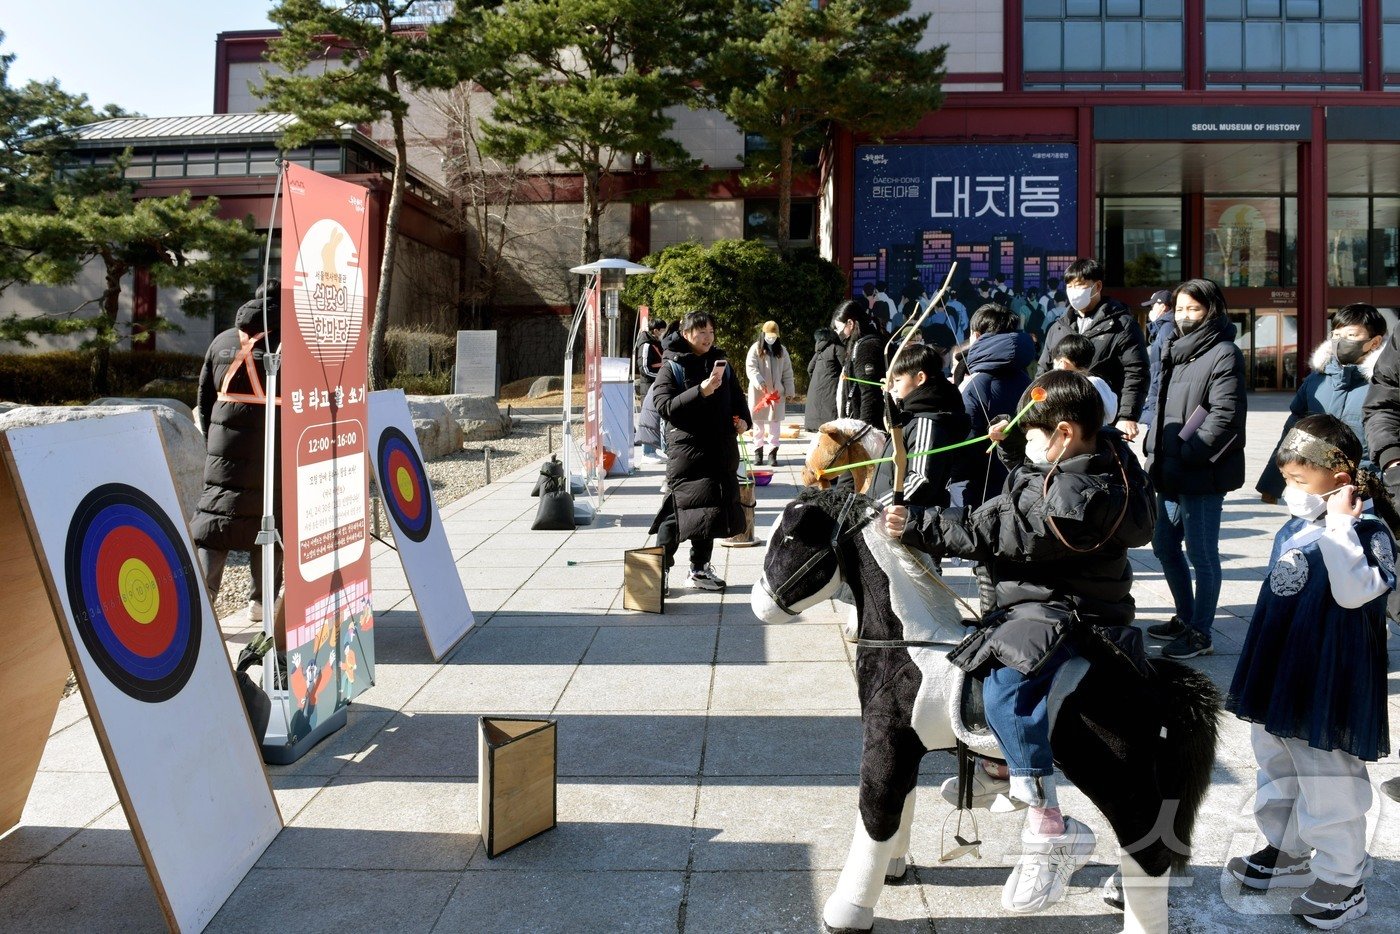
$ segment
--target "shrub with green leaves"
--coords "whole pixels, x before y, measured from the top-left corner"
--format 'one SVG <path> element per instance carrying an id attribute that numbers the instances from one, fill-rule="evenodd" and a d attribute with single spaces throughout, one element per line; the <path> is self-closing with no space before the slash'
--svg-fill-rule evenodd
<path id="1" fill-rule="evenodd" d="M 31 405 L 66 404 L 88 402 L 93 398 L 90 382 L 93 351 L 88 349 L 0 355 L 0 399 Z M 192 404 L 202 361 L 200 356 L 182 353 L 115 351 L 110 354 L 111 395 L 121 397 L 143 397 L 142 387 L 156 380 L 176 380 L 185 392 L 167 385 L 159 394 L 170 395 Z"/>
<path id="2" fill-rule="evenodd" d="M 778 322 L 783 342 L 793 354 L 794 373 L 800 388 L 805 390 L 807 361 L 813 349 L 813 331 L 829 324 L 833 311 L 846 294 L 846 280 L 839 267 L 806 251 L 786 258 L 757 240 L 720 240 L 707 247 L 697 243 L 676 244 L 646 258 L 641 262 L 657 270 L 653 275 L 629 277 L 623 298 L 631 307 L 650 305 L 652 315 L 673 322 L 691 311 L 706 311 L 716 319 L 716 342 L 734 362 L 736 371 L 742 371 L 745 354 L 767 319 Z"/>

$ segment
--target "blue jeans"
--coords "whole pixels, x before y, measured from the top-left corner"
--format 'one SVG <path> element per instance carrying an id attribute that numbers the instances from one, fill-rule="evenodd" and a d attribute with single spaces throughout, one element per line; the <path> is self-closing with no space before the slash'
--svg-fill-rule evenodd
<path id="1" fill-rule="evenodd" d="M 1158 493 L 1158 510 L 1153 539 L 1153 550 L 1161 565 L 1164 577 L 1172 594 L 1177 617 L 1186 625 L 1210 637 L 1221 587 L 1222 573 L 1218 544 L 1224 494 L 1178 494 L 1174 500 Z M 1195 572 L 1195 589 L 1193 594 L 1191 571 Z"/>
<path id="2" fill-rule="evenodd" d="M 996 668 L 983 682 L 983 695 L 988 725 L 996 736 L 1011 776 L 1044 777 L 1054 773 L 1048 710 L 1048 695 L 1055 672 L 1074 654 L 1063 648 L 1032 675 L 1028 676 L 1010 667 Z"/>

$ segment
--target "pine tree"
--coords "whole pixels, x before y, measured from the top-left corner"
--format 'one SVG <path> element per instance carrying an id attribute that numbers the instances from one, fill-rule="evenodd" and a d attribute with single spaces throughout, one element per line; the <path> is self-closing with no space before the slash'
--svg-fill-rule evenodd
<path id="1" fill-rule="evenodd" d="M 458 50 L 457 78 L 476 82 L 496 97 L 491 118 L 483 122 L 481 148 L 487 154 L 509 162 L 533 156 L 553 158 L 562 169 L 580 174 L 583 200 L 583 228 L 580 259 L 585 263 L 600 259 L 600 221 L 608 203 L 615 197 L 609 177 L 632 170 L 637 161 L 677 172 L 694 167 L 684 147 L 667 135 L 674 123 L 665 110 L 695 98 L 688 76 L 709 27 L 705 20 L 709 4 L 698 0 L 507 0 L 488 9 L 468 9 L 465 3 L 442 29 Z"/>
<path id="2" fill-rule="evenodd" d="M 750 169 L 775 173 L 779 197 L 777 238 L 780 251 L 788 249 L 794 154 L 802 144 L 819 144 L 831 125 L 877 137 L 910 127 L 941 102 L 944 46 L 921 50 L 930 16 L 908 16 L 909 0 L 828 0 L 820 5 L 807 0 L 733 0 L 726 38 L 701 70 L 708 99 L 746 132 L 762 135 L 776 150 L 769 159 L 757 158 Z"/>
<path id="3" fill-rule="evenodd" d="M 266 109 L 293 113 L 298 121 L 284 133 L 283 145 L 291 149 L 327 133 L 337 135 L 344 124 L 371 124 L 387 118 L 391 127 L 395 157 L 378 286 L 369 341 L 369 377 L 372 388 L 383 388 L 385 376 L 385 343 L 400 217 L 405 193 L 408 162 L 405 117 L 409 108 L 409 92 L 419 86 L 435 68 L 423 21 L 412 0 L 368 0 L 351 4 L 329 0 L 280 0 L 269 13 L 269 19 L 282 28 L 282 34 L 272 45 L 267 58 L 286 73 L 281 75 L 264 74 L 263 96 L 269 101 Z M 318 63 L 327 63 L 325 72 L 309 70 Z"/>

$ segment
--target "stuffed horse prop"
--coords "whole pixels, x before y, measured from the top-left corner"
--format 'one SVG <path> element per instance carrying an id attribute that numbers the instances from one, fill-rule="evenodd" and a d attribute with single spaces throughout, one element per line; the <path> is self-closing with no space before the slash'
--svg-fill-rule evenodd
<path id="1" fill-rule="evenodd" d="M 840 474 L 828 475 L 826 471 L 881 457 L 888 440 L 887 433 L 855 418 L 839 418 L 822 425 L 810 447 L 805 461 L 801 479 L 804 486 L 826 489 L 835 483 Z M 875 465 L 867 465 L 850 469 L 856 490 L 862 493 L 867 492 L 875 475 Z"/>
<path id="2" fill-rule="evenodd" d="M 980 699 L 980 685 L 964 683 L 964 675 L 946 656 L 967 634 L 953 592 L 935 576 L 929 557 L 889 539 L 878 526 L 879 507 L 870 499 L 843 490 L 807 490 L 785 508 L 771 539 L 762 576 L 751 592 L 751 608 L 763 622 L 780 623 L 834 596 L 845 582 L 852 592 L 858 640 L 856 667 L 863 731 L 858 814 L 853 842 L 836 888 L 824 906 L 823 920 L 828 932 L 864 932 L 873 928 L 875 904 L 887 878 L 898 879 L 905 871 L 920 759 L 927 751 L 952 749 L 960 742 L 978 752 L 1000 757 L 990 731 L 972 729 L 964 722 L 961 698 Z M 1209 678 L 1179 663 L 1153 659 L 1149 676 L 1106 644 L 1065 664 L 1055 676 L 1049 699 L 1055 760 L 1060 770 L 1103 812 L 1122 850 L 1125 931 L 1167 934 L 1169 870 L 1182 870 L 1188 862 L 1194 821 L 1208 786 L 1215 753 L 1220 695 Z"/>

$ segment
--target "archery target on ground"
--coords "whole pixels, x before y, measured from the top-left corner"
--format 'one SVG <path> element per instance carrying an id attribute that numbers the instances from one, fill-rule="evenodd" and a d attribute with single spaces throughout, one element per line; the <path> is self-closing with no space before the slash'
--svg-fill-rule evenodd
<path id="1" fill-rule="evenodd" d="M 195 557 L 153 413 L 135 412 L 4 432 L 2 442 L 21 521 L 11 532 L 12 545 L 32 544 L 35 571 L 17 587 L 46 591 L 52 613 L 34 614 L 14 626 L 46 626 L 55 619 L 133 833 L 172 930 L 197 931 L 206 925 L 279 831 L 281 820 Z"/>
<path id="2" fill-rule="evenodd" d="M 374 474 L 402 565 L 434 659 L 440 659 L 474 626 L 474 619 L 440 517 L 422 461 L 406 397 L 400 389 L 369 393 L 369 420 Z"/>
<path id="3" fill-rule="evenodd" d="M 413 443 L 398 428 L 390 426 L 383 429 L 379 436 L 376 463 L 376 476 L 388 514 L 396 529 L 416 544 L 425 541 L 431 529 L 434 510 L 427 475 Z"/>
<path id="4" fill-rule="evenodd" d="M 200 585 L 181 535 L 161 508 L 143 492 L 126 484 L 107 483 L 90 492 L 80 503 L 69 526 L 65 558 L 65 578 L 76 629 L 99 670 L 119 689 L 141 702 L 158 703 L 175 698 L 188 681 L 198 660 L 202 612 L 197 590 Z"/>

